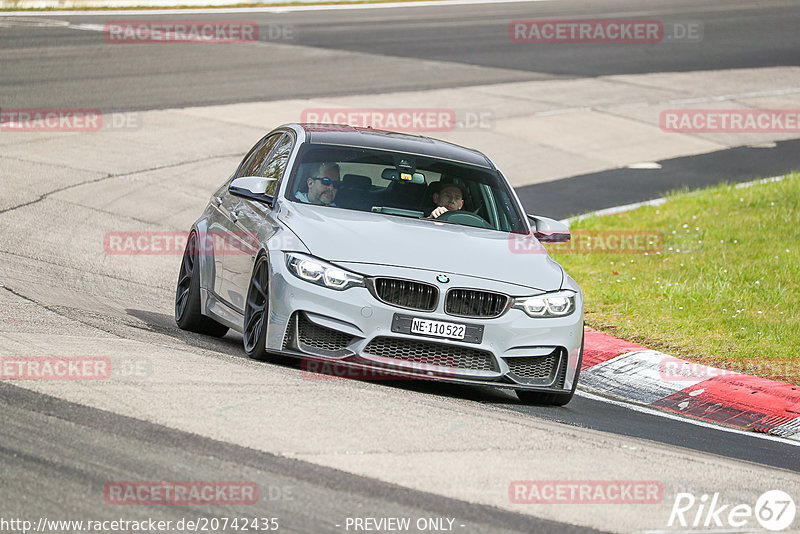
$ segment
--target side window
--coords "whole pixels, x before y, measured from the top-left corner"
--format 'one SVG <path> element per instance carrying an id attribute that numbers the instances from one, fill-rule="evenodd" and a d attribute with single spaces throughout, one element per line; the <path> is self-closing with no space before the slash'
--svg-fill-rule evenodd
<path id="1" fill-rule="evenodd" d="M 265 193 L 267 195 L 274 196 L 280 181 L 286 168 L 293 145 L 292 137 L 288 135 L 284 135 L 276 145 L 274 150 L 268 159 L 258 168 L 253 173 L 253 175 L 278 179 L 274 182 L 270 183 Z"/>
<path id="2" fill-rule="evenodd" d="M 284 134 L 278 133 L 272 135 L 267 138 L 249 155 L 244 163 L 241 167 L 237 177 L 250 176 L 258 175 L 257 170 L 263 166 L 264 162 L 274 147 Z"/>

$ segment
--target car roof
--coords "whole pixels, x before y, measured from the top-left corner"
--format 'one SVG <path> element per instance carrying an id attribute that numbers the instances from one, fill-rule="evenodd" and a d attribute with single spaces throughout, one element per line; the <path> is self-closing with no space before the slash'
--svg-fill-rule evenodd
<path id="1" fill-rule="evenodd" d="M 368 128 L 355 127 L 347 125 L 321 124 L 297 124 L 296 126 L 304 130 L 307 142 L 318 144 L 327 144 L 388 150 L 438 158 L 494 169 L 493 165 L 490 159 L 480 152 L 447 142 L 428 137 Z"/>

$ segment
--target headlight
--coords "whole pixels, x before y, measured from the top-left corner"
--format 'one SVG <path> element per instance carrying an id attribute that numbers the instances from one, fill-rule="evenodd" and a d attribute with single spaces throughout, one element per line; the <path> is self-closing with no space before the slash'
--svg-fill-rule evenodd
<path id="1" fill-rule="evenodd" d="M 530 297 L 524 297 L 515 299 L 512 307 L 523 311 L 530 316 L 535 318 L 556 317 L 560 317 L 568 315 L 575 311 L 575 307 L 576 293 L 569 291 L 559 292 Z"/>
<path id="2" fill-rule="evenodd" d="M 364 280 L 362 276 L 345 271 L 332 265 L 307 255 L 296 253 L 285 253 L 288 268 L 294 275 L 303 280 L 325 287 L 337 290 L 343 290 L 353 287 L 364 287 Z"/>

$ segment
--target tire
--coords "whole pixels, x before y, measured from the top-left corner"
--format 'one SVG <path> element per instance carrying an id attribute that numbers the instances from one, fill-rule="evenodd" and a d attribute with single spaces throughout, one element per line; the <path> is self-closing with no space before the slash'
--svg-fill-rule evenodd
<path id="1" fill-rule="evenodd" d="M 542 392 L 527 390 L 515 390 L 520 401 L 525 404 L 533 404 L 557 406 L 564 406 L 572 400 L 577 387 L 583 355 L 584 342 L 582 336 L 582 340 L 579 358 L 577 363 L 577 367 L 571 390 L 567 393 Z"/>
<path id="2" fill-rule="evenodd" d="M 175 319 L 177 324 L 181 329 L 217 337 L 222 337 L 228 332 L 229 328 L 202 314 L 200 304 L 200 283 L 197 240 L 196 232 L 191 232 L 183 256 L 176 290 L 175 305 Z"/>
<path id="3" fill-rule="evenodd" d="M 266 342 L 267 322 L 269 314 L 269 264 L 266 256 L 262 254 L 257 258 L 249 286 L 246 299 L 243 329 L 243 343 L 246 354 L 253 359 L 263 361 L 271 359 L 266 349 Z"/>

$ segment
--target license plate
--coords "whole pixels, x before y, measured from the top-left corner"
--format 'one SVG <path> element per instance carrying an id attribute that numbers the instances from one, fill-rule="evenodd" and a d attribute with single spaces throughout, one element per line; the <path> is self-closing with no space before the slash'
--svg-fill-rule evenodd
<path id="1" fill-rule="evenodd" d="M 412 318 L 411 331 L 412 334 L 420 334 L 445 338 L 464 340 L 466 325 L 416 318 Z"/>

